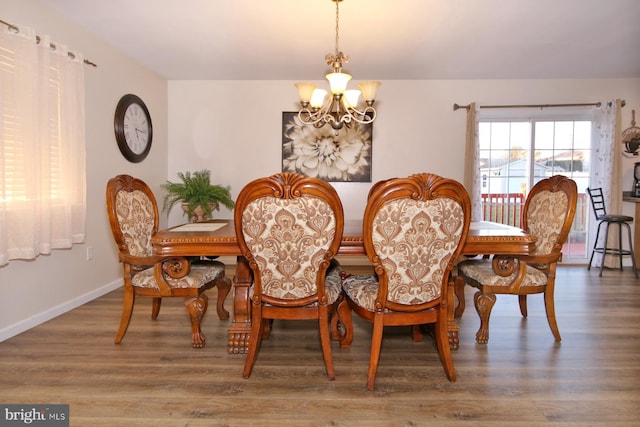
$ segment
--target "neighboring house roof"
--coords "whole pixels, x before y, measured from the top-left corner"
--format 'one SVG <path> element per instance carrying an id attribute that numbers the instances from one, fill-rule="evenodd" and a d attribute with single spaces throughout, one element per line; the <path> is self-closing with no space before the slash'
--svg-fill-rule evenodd
<path id="1" fill-rule="evenodd" d="M 565 172 L 571 169 L 572 163 L 575 169 L 581 170 L 584 159 L 584 152 L 578 150 L 574 151 L 568 150 L 567 151 L 555 152 L 553 156 L 541 157 L 536 160 L 535 167 L 541 169 L 545 169 L 554 172 Z M 501 175 L 508 170 L 516 170 L 528 167 L 528 160 L 526 159 L 490 158 L 479 158 L 480 166 L 480 170 L 497 175 Z"/>

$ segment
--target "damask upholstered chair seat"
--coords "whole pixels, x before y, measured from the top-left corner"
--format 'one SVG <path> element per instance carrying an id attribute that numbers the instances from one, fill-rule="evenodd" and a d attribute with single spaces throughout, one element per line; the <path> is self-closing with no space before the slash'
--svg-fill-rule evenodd
<path id="1" fill-rule="evenodd" d="M 340 303 L 338 310 L 346 330 L 340 346 L 349 346 L 353 338 L 351 310 L 363 318 L 373 323 L 373 331 L 367 382 L 367 388 L 373 391 L 378 366 L 384 327 L 389 326 L 433 324 L 436 343 L 440 359 L 449 380 L 455 382 L 456 376 L 448 342 L 446 288 L 454 262 L 460 253 L 468 232 L 470 220 L 470 204 L 469 197 L 463 186 L 456 181 L 427 173 L 404 178 L 394 178 L 376 186 L 369 196 L 363 219 L 363 237 L 366 252 L 374 268 L 375 275 L 343 275 L 344 302 Z"/>
<path id="2" fill-rule="evenodd" d="M 190 269 L 189 274 L 181 278 L 174 279 L 165 273 L 165 279 L 171 288 L 199 288 L 202 284 L 211 282 L 218 278 L 220 275 L 225 273 L 225 266 L 218 262 L 207 262 L 207 264 L 202 264 L 192 263 Z M 154 269 L 148 268 L 135 275 L 132 279 L 132 283 L 133 287 L 148 288 L 159 290 L 158 283 L 155 278 Z"/>
<path id="3" fill-rule="evenodd" d="M 184 297 L 186 307 L 191 318 L 192 330 L 192 346 L 197 348 L 204 347 L 206 338 L 201 330 L 200 324 L 208 305 L 208 299 L 204 291 L 214 286 L 218 287 L 217 311 L 220 319 L 227 319 L 229 315 L 223 305 L 232 283 L 225 275 L 225 265 L 217 261 L 191 261 L 185 258 L 171 258 L 153 255 L 151 237 L 157 232 L 159 219 L 156 200 L 150 188 L 142 181 L 127 175 L 118 175 L 108 182 L 106 191 L 107 207 L 111 229 L 119 251 L 119 260 L 123 263 L 124 297 L 123 313 L 115 341 L 120 344 L 128 328 L 133 311 L 136 296 L 153 297 L 152 319 L 157 319 L 163 297 Z"/>
<path id="4" fill-rule="evenodd" d="M 244 378 L 249 378 L 256 360 L 261 342 L 270 331 L 270 324 L 274 319 L 291 320 L 317 320 L 324 362 L 328 378 L 333 380 L 335 376 L 331 352 L 330 319 L 342 298 L 340 269 L 333 258 L 338 251 L 344 228 L 343 208 L 337 192 L 331 185 L 321 180 L 292 173 L 282 173 L 265 178 L 259 178 L 247 184 L 240 193 L 237 200 L 234 215 L 237 238 L 242 254 L 246 258 L 253 273 L 254 282 L 250 291 L 252 324 L 243 374 Z"/>
<path id="5" fill-rule="evenodd" d="M 499 258 L 461 261 L 458 265 L 458 276 L 455 283 L 455 292 L 459 302 L 455 314 L 460 317 L 464 310 L 464 287 L 465 283 L 478 289 L 473 299 L 481 322 L 476 338 L 478 343 L 487 343 L 489 336 L 488 328 L 491 311 L 496 300 L 496 294 L 511 294 L 519 296 L 520 309 L 523 317 L 527 317 L 527 294 L 544 293 L 545 308 L 549 325 L 557 342 L 561 340 L 555 316 L 554 299 L 554 289 L 557 264 L 562 258 L 562 246 L 566 240 L 574 218 L 577 200 L 577 188 L 574 181 L 560 174 L 540 181 L 531 189 L 522 212 L 521 224 L 524 230 L 537 238 L 533 253 L 528 256 L 518 257 L 513 264 Z"/>

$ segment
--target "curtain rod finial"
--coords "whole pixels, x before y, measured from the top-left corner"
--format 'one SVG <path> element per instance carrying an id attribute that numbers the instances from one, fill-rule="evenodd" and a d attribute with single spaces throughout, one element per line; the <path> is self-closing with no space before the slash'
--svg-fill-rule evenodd
<path id="1" fill-rule="evenodd" d="M 457 111 L 458 109 L 462 108 L 466 110 L 468 110 L 470 105 L 462 106 L 456 103 L 454 103 L 453 106 L 453 111 Z"/>

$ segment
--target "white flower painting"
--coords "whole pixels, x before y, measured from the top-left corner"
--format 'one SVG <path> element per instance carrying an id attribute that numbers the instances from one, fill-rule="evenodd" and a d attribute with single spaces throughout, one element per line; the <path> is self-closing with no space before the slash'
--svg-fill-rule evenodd
<path id="1" fill-rule="evenodd" d="M 372 124 L 364 125 L 357 123 L 352 123 L 337 131 L 328 125 L 318 128 L 311 125 L 305 125 L 299 120 L 297 112 L 283 112 L 282 161 L 282 172 L 296 172 L 310 177 L 314 177 L 333 182 L 371 182 Z"/>

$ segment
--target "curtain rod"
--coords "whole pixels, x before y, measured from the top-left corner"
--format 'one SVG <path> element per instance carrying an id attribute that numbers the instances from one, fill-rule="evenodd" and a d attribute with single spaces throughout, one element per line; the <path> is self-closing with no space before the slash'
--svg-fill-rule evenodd
<path id="1" fill-rule="evenodd" d="M 0 19 L 0 23 L 6 25 L 9 29 L 9 30 L 14 32 L 17 33 L 21 30 L 17 26 Z M 97 64 L 96 64 L 91 61 L 87 59 L 84 59 L 83 62 L 88 65 L 95 67 L 97 67 Z M 67 54 L 71 59 L 75 59 L 77 55 L 73 52 L 69 51 Z M 50 43 L 50 48 L 55 50 L 57 47 L 54 43 Z M 41 40 L 40 36 L 36 35 L 36 43 L 39 44 Z"/>
<path id="2" fill-rule="evenodd" d="M 597 102 L 595 103 L 584 103 L 562 104 L 543 104 L 521 105 L 485 105 L 479 107 L 482 108 L 493 109 L 504 108 L 537 108 L 544 109 L 542 108 L 565 107 L 588 107 L 592 106 L 599 107 L 601 106 L 601 102 Z M 453 107 L 453 111 L 457 111 L 459 109 L 463 109 L 468 110 L 470 107 L 470 105 L 460 105 L 454 102 Z M 623 108 L 626 104 L 626 101 L 622 99 L 621 104 Z M 610 101 L 608 105 L 611 105 Z"/>

